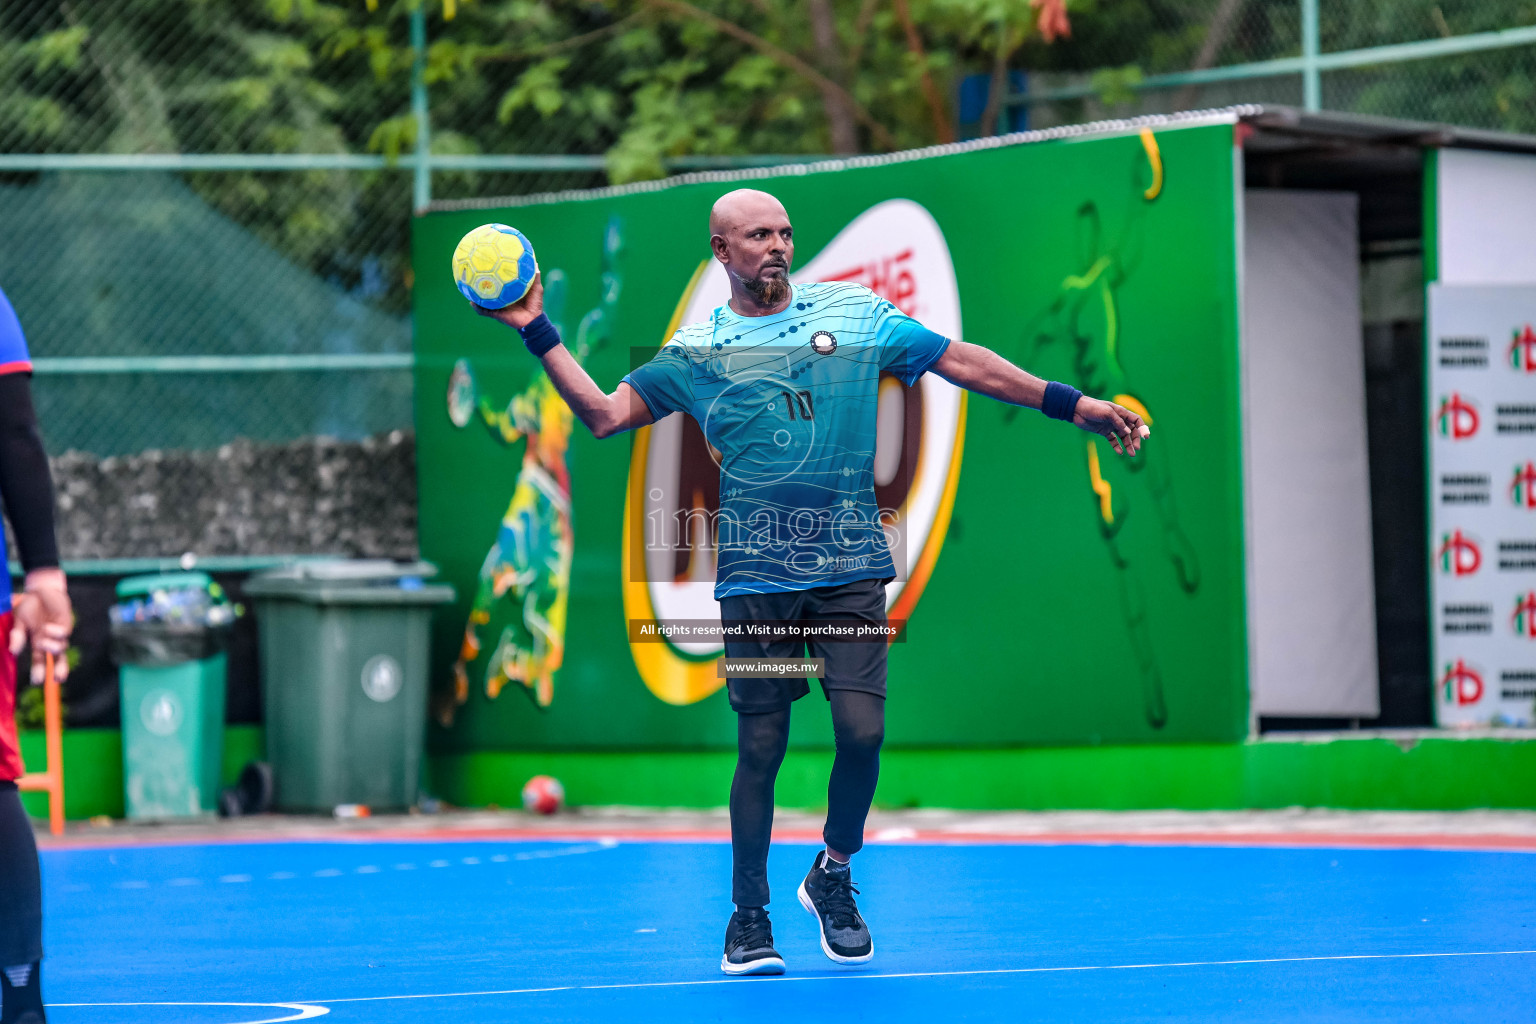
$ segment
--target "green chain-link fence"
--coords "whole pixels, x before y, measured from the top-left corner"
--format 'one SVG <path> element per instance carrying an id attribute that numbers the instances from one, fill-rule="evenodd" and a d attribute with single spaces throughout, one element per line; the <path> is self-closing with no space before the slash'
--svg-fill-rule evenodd
<path id="1" fill-rule="evenodd" d="M 64 554 L 71 560 L 330 553 L 409 555 L 414 548 L 414 478 L 410 423 L 409 234 L 411 211 L 429 199 L 461 199 L 607 184 L 609 169 L 648 166 L 612 103 L 646 103 L 643 76 L 654 2 L 460 2 L 453 22 L 438 2 L 404 0 L 8 0 L 0 6 L 0 284 L 17 308 L 35 356 L 34 390 L 58 481 Z M 928 52 L 925 60 L 941 90 L 956 98 L 964 76 L 1025 68 L 1024 89 L 1007 100 L 1036 126 L 1241 102 L 1276 102 L 1513 130 L 1536 131 L 1536 2 L 1512 0 L 1083 0 L 1068 3 L 1074 34 L 1048 45 L 1031 33 L 987 67 L 987 29 L 967 53 Z M 728 150 L 753 146 L 750 130 L 711 134 L 677 111 L 683 137 L 664 139 L 673 169 L 776 161 Z M 891 12 L 950 19 L 959 0 L 864 0 L 837 15 L 898 41 L 911 39 Z M 738 44 L 717 36 L 689 43 L 688 24 L 674 20 L 656 53 L 700 76 L 715 72 L 675 60 L 690 44 L 709 52 Z M 749 27 L 759 8 L 797 17 L 800 0 L 699 0 Z M 800 105 L 805 139 L 763 136 L 788 151 L 825 149 L 824 110 Z M 1026 0 L 995 5 L 999 36 L 1034 14 Z M 778 79 L 743 77 L 736 63 L 728 88 L 774 92 Z M 866 83 L 854 91 L 882 111 Z M 903 139 L 926 128 L 909 118 Z"/>
<path id="2" fill-rule="evenodd" d="M 0 282 L 23 323 L 35 362 L 34 392 L 60 495 L 60 535 L 67 561 L 166 559 L 189 552 L 227 566 L 268 556 L 321 553 L 408 556 L 414 552 L 414 456 L 410 428 L 409 228 L 412 210 L 432 196 L 455 198 L 605 185 L 604 153 L 615 137 L 589 117 L 505 116 L 500 109 L 527 66 L 482 46 L 450 88 L 429 89 L 433 61 L 460 62 L 456 38 L 538 29 L 547 37 L 564 26 L 528 4 L 462 4 L 453 23 L 439 3 L 285 0 L 10 0 L 0 6 Z M 412 151 L 431 139 L 432 167 L 419 166 Z"/>
<path id="3" fill-rule="evenodd" d="M 0 6 L 0 282 L 23 322 L 35 364 L 33 391 L 56 476 L 63 555 L 71 560 L 346 552 L 409 555 L 415 546 L 411 456 L 407 265 L 410 173 L 381 165 L 348 168 L 341 157 L 364 152 L 375 125 L 409 103 L 409 83 L 370 75 L 365 50 L 326 53 L 311 22 L 279 18 L 272 5 L 151 0 L 13 0 Z M 364 470 L 364 440 L 399 494 L 355 494 L 346 475 Z M 268 169 L 273 152 L 319 155 L 288 169 Z"/>

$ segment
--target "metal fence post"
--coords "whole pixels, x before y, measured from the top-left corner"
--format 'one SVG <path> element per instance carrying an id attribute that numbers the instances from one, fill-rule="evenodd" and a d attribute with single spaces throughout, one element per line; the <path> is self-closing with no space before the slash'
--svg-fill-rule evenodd
<path id="1" fill-rule="evenodd" d="M 425 4 L 419 3 L 412 12 L 410 25 L 411 43 L 414 55 L 411 88 L 411 106 L 416 125 L 416 138 L 414 160 L 413 206 L 417 212 L 424 211 L 431 203 L 430 129 L 427 93 L 424 77 L 426 54 Z"/>
<path id="2" fill-rule="evenodd" d="M 1319 29 L 1318 0 L 1300 0 L 1303 68 L 1303 107 L 1309 111 L 1321 110 L 1321 90 L 1318 60 L 1320 50 L 1319 43 Z"/>

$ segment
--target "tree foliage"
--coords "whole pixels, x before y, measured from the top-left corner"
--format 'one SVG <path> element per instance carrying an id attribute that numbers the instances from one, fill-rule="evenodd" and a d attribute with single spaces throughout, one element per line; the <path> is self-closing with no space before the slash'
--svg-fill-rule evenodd
<path id="1" fill-rule="evenodd" d="M 313 3 L 306 0 L 11 0 L 0 5 L 0 151 L 30 153 L 343 153 L 364 151 L 383 111 L 393 112 L 408 102 L 409 86 L 361 48 L 342 53 L 334 41 L 354 25 L 371 31 L 363 5 Z M 405 231 L 393 207 L 408 203 L 408 186 L 381 176 L 328 170 L 200 172 L 187 179 L 207 201 L 306 267 L 359 288 L 379 278 L 377 253 L 384 252 L 396 278 L 404 264 Z M 119 187 L 131 190 L 144 184 L 143 176 L 119 175 Z"/>
<path id="2" fill-rule="evenodd" d="M 434 16 L 425 77 L 433 93 L 432 121 L 438 144 L 458 152 L 604 152 L 612 181 L 659 176 L 667 157 L 751 153 L 846 153 L 894 149 L 952 139 L 954 132 L 951 104 L 955 76 L 985 58 L 989 27 L 1003 25 L 1022 39 L 1041 5 L 1059 10 L 1059 0 L 817 0 L 612 0 L 536 3 L 517 0 L 459 2 L 452 22 Z M 409 67 L 410 53 L 399 49 L 385 64 L 402 71 Z M 403 17 L 406 2 L 380 17 Z"/>
<path id="3" fill-rule="evenodd" d="M 991 99 L 972 132 L 1003 124 L 997 100 L 1010 69 L 1090 84 L 1098 94 L 1093 108 L 1064 108 L 1064 117 L 1196 105 L 1206 96 L 1193 90 L 1151 98 L 1135 89 L 1147 74 L 1296 55 L 1300 46 L 1297 0 L 1068 0 L 1070 36 L 1059 0 L 231 0 L 10 0 L 0 5 L 0 152 L 406 154 L 418 139 L 409 89 L 417 56 L 410 43 L 411 12 L 425 10 L 428 40 L 421 72 L 429 93 L 432 150 L 441 154 L 553 153 L 603 156 L 608 174 L 519 175 L 437 172 L 438 194 L 495 193 L 658 177 L 671 157 L 870 152 L 949 141 L 961 132 L 954 98 L 963 75 L 991 75 Z M 315 171 L 202 173 L 189 179 L 207 200 L 322 275 L 364 288 L 369 258 L 388 252 L 387 279 L 404 273 L 405 174 Z M 1526 48 L 1328 74 L 1324 81 L 1325 106 L 1515 130 L 1536 130 L 1536 51 Z M 1324 51 L 1438 37 L 1536 23 L 1536 0 L 1361 0 L 1320 5 Z"/>
<path id="4" fill-rule="evenodd" d="M 436 152 L 607 154 L 611 177 L 620 181 L 660 174 L 667 156 L 869 151 L 946 141 L 956 133 L 953 99 L 960 75 L 1019 67 L 1060 75 L 1122 68 L 1115 81 L 1122 90 L 1145 74 L 1295 55 L 1300 45 L 1296 0 L 1071 0 L 1071 36 L 1059 39 L 1062 0 L 13 0 L 0 6 L 0 148 L 14 152 L 404 152 L 414 144 L 417 128 L 410 110 L 410 13 L 424 4 L 430 23 L 425 68 Z M 1387 68 L 1396 79 L 1396 113 L 1429 117 L 1453 100 L 1485 127 L 1529 127 L 1529 49 Z M 1536 24 L 1536 0 L 1365 0 L 1320 5 L 1325 51 Z M 1339 94 L 1351 104 L 1379 110 L 1393 99 L 1365 86 Z"/>
<path id="5" fill-rule="evenodd" d="M 608 153 L 617 180 L 658 173 L 666 156 L 753 153 L 856 152 L 943 141 L 954 133 L 950 102 L 956 73 L 990 66 L 997 35 L 1022 43 L 1042 6 L 1059 16 L 1060 0 L 459 0 L 449 21 L 440 0 L 426 2 L 431 26 L 425 66 L 435 143 L 444 152 Z M 13 0 L 0 13 L 0 143 L 12 151 L 199 152 L 407 151 L 416 136 L 407 98 L 413 61 L 407 21 L 418 0 L 376 3 L 311 0 Z"/>

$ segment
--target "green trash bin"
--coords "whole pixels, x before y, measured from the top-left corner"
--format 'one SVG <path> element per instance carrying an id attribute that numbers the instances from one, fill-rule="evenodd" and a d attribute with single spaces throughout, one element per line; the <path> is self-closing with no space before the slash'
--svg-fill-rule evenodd
<path id="1" fill-rule="evenodd" d="M 426 719 L 431 606 L 453 601 L 453 587 L 424 582 L 438 571 L 431 564 L 360 560 L 304 563 L 251 578 L 243 592 L 255 604 L 260 638 L 267 757 L 274 774 L 276 807 L 284 812 L 330 811 L 343 804 L 361 804 L 376 810 L 401 810 L 416 804 Z"/>
<path id="2" fill-rule="evenodd" d="M 153 820 L 196 817 L 217 811 L 222 760 L 229 627 L 238 613 L 207 574 L 188 572 L 124 578 L 116 587 L 118 602 L 110 611 L 111 649 L 120 670 L 122 745 L 126 813 L 131 820 Z"/>

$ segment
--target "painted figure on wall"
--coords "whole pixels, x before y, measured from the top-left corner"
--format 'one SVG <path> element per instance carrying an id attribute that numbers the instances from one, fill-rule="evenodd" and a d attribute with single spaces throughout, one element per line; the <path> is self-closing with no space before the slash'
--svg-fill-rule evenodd
<path id="1" fill-rule="evenodd" d="M 439 696 L 436 717 L 445 727 L 452 724 L 457 708 L 468 700 L 471 667 L 483 652 L 482 630 L 489 626 L 499 605 L 504 608 L 506 621 L 483 668 L 486 697 L 495 699 L 509 682 L 517 682 L 540 709 L 550 706 L 554 695 L 554 675 L 563 663 L 574 532 L 571 514 L 571 483 L 566 461 L 573 416 L 543 370 L 503 408 L 477 392 L 471 365 L 461 358 L 449 379 L 448 416 L 461 429 L 477 418 L 496 440 L 507 446 L 526 441 L 511 499 L 482 566 L 458 657 L 453 667 L 454 690 Z M 619 222 L 614 218 L 604 231 L 600 302 L 583 317 L 577 329 L 574 356 L 580 364 L 610 340 L 622 283 L 617 264 L 623 243 Z M 564 273 L 554 268 L 544 274 L 545 311 L 561 329 L 567 288 Z"/>
<path id="2" fill-rule="evenodd" d="M 1088 393 L 1112 396 L 1112 401 L 1136 412 L 1151 426 L 1156 412 L 1143 400 L 1120 359 L 1124 343 L 1117 292 L 1141 263 L 1144 214 L 1163 192 L 1164 170 L 1155 136 L 1146 129 L 1140 134 L 1143 148 L 1131 169 L 1130 182 L 1136 193 L 1127 222 L 1116 240 L 1105 240 L 1098 204 L 1090 200 L 1079 207 L 1077 270 L 1064 278 L 1052 304 L 1028 327 L 1025 338 L 1031 349 L 1023 365 L 1036 365 L 1042 349 L 1067 346 L 1073 361 L 1073 383 Z M 1139 459 L 1100 460 L 1095 441 L 1086 441 L 1087 498 L 1119 583 L 1122 617 L 1142 681 L 1146 722 L 1156 730 L 1165 727 L 1168 717 L 1161 672 L 1155 653 L 1148 606 L 1141 576 L 1119 536 L 1133 508 L 1132 493 L 1145 494 L 1159 521 L 1164 551 L 1181 589 L 1191 596 L 1199 590 L 1201 575 L 1197 553 L 1180 525 L 1166 447 L 1150 447 Z"/>

